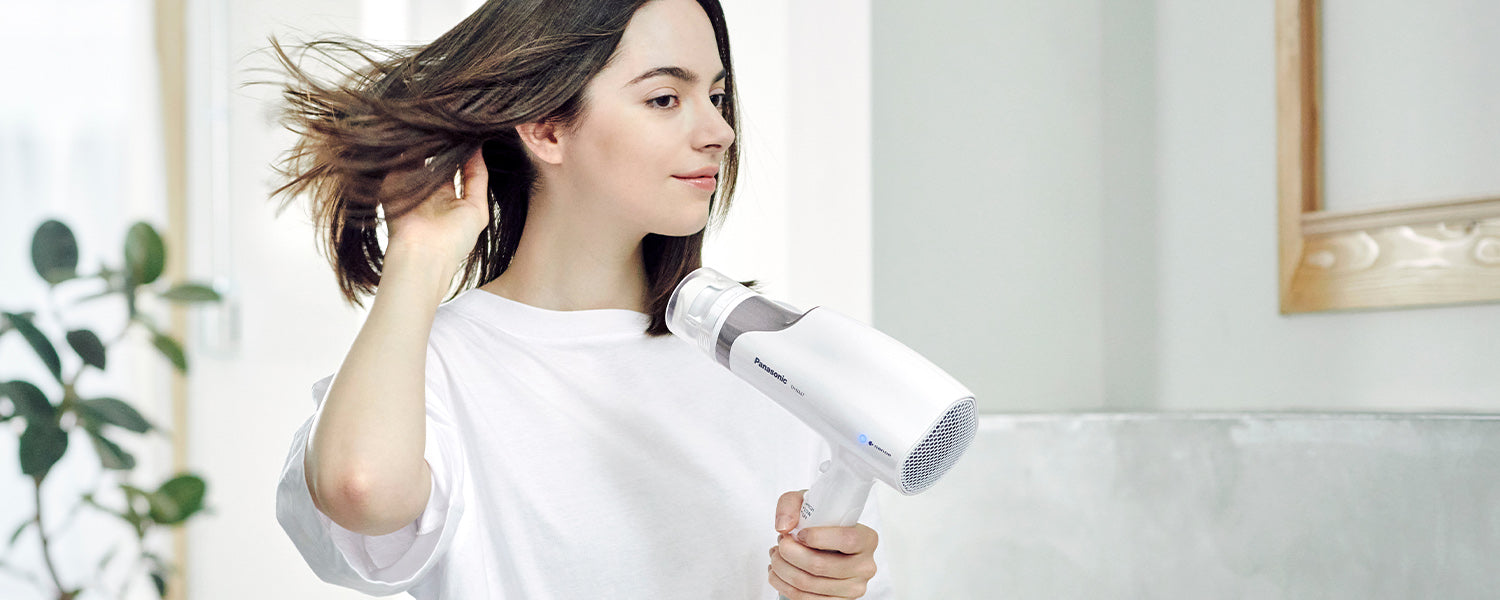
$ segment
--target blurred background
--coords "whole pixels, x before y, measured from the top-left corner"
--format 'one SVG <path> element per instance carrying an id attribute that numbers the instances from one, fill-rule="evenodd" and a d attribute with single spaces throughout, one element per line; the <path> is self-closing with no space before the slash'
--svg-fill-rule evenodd
<path id="1" fill-rule="evenodd" d="M 1479 415 L 1498 411 L 1500 304 L 1281 316 L 1277 298 L 1275 5 L 1271 0 L 943 0 L 725 0 L 743 109 L 745 160 L 735 207 L 724 230 L 711 238 L 704 262 L 734 277 L 762 279 L 766 293 L 802 307 L 829 306 L 868 322 L 922 353 L 969 386 L 990 415 L 1236 411 Z M 119 261 L 128 224 L 147 220 L 167 240 L 169 278 L 211 282 L 224 301 L 188 310 L 145 305 L 182 340 L 192 370 L 182 379 L 140 338 L 79 384 L 128 399 L 179 443 L 134 445 L 146 480 L 186 467 L 208 480 L 210 511 L 175 538 L 153 541 L 186 563 L 173 593 L 202 599 L 359 597 L 316 580 L 274 521 L 273 492 L 293 432 L 314 409 L 309 385 L 337 369 L 364 316 L 344 303 L 300 206 L 277 215 L 267 195 L 277 182 L 270 165 L 294 140 L 275 123 L 278 88 L 245 82 L 270 79 L 267 37 L 297 42 L 337 31 L 387 43 L 421 43 L 446 30 L 480 4 L 475 0 L 2 0 L 0 44 L 11 59 L 0 100 L 0 310 L 39 310 L 50 296 L 28 260 L 32 233 L 45 219 L 62 219 L 78 234 L 81 269 Z M 1325 91 L 1328 207 L 1355 208 L 1381 199 L 1500 195 L 1500 40 L 1500 6 L 1486 0 L 1443 0 L 1431 5 L 1324 0 L 1325 70 L 1340 80 Z M 65 514 L 101 473 L 92 454 L 72 451 L 59 466 L 43 499 Z M 0 468 L 0 534 L 33 512 L 27 480 L 13 466 Z M 20 572 L 35 568 L 37 555 L 21 543 L 4 554 L 0 598 L 43 598 Z M 45 371 L 18 335 L 0 337 L 0 379 L 41 379 Z M 84 305 L 68 318 L 110 332 L 122 326 L 121 305 Z M 93 565 L 112 533 L 54 548 L 64 563 Z M 107 530 L 113 523 L 84 513 L 72 528 Z M 0 456 L 15 456 L 16 436 L 0 435 Z M 41 310 L 37 325 L 52 333 L 65 327 Z M 121 597 L 156 597 L 142 583 Z"/>

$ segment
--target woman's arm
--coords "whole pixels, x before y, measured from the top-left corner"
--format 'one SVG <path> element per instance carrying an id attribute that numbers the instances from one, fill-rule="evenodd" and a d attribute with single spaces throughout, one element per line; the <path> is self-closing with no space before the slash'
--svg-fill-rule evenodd
<path id="1" fill-rule="evenodd" d="M 370 312 L 328 390 L 305 455 L 307 485 L 317 508 L 345 529 L 366 535 L 390 534 L 415 520 L 425 508 L 432 486 L 431 469 L 424 459 L 426 422 L 425 391 L 427 343 L 436 312 L 464 255 L 488 222 L 487 173 L 478 150 L 464 167 L 464 197 L 456 197 L 452 189 L 442 190 L 390 225 L 390 238 L 379 283 Z"/>
<path id="2" fill-rule="evenodd" d="M 367 318 L 329 388 L 307 450 L 305 464 L 309 488 L 316 506 L 341 527 L 366 535 L 388 534 L 413 521 L 424 509 L 430 493 L 431 473 L 423 457 L 425 445 L 425 368 L 427 341 L 437 308 L 450 282 L 443 274 L 452 274 L 446 258 L 415 248 L 392 246 L 387 253 L 381 282 Z"/>

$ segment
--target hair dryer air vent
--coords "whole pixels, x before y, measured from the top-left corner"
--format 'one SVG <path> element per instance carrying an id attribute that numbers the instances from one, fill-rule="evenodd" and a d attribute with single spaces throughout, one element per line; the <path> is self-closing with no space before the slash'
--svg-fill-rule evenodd
<path id="1" fill-rule="evenodd" d="M 922 492 L 934 484 L 957 462 L 969 445 L 977 431 L 976 411 L 972 399 L 963 399 L 948 410 L 939 422 L 908 456 L 903 463 L 901 483 L 903 493 L 909 495 Z"/>

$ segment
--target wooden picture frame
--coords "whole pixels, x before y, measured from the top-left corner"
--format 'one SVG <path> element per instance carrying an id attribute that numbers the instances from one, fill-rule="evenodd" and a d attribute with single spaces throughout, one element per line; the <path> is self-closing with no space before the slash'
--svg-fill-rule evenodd
<path id="1" fill-rule="evenodd" d="M 1276 0 L 1276 32 L 1279 271 L 1280 313 L 1285 314 L 1344 309 L 1372 309 L 1500 301 L 1500 197 L 1441 200 L 1355 211 L 1323 211 L 1323 149 L 1321 137 L 1320 0 Z"/>

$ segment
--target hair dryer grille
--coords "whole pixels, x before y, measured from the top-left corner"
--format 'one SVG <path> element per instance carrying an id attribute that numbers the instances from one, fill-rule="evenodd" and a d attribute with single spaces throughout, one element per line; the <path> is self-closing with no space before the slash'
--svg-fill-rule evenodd
<path id="1" fill-rule="evenodd" d="M 949 409 L 939 422 L 908 456 L 902 467 L 902 492 L 908 495 L 919 493 L 930 487 L 948 471 L 963 454 L 977 432 L 977 421 L 973 399 L 965 399 Z"/>

